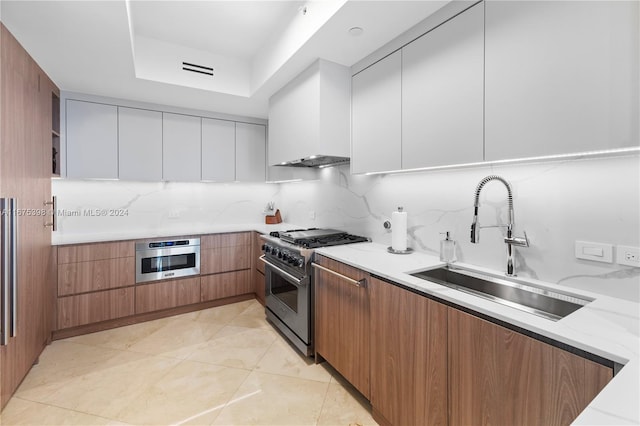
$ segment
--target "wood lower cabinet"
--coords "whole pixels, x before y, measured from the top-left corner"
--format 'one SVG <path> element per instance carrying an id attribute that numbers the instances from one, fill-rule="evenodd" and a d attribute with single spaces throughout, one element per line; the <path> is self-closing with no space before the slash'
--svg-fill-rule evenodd
<path id="1" fill-rule="evenodd" d="M 201 237 L 201 273 L 202 275 L 248 269 L 251 267 L 251 232 L 244 232 L 238 233 L 208 235 Z"/>
<path id="2" fill-rule="evenodd" d="M 122 317 L 134 314 L 134 288 L 132 287 L 118 289 L 64 297 L 58 298 L 58 321 L 57 328 L 61 329 L 79 326 Z"/>
<path id="3" fill-rule="evenodd" d="M 200 302 L 200 277 L 186 279 L 165 281 L 142 285 L 136 285 L 135 292 L 135 313 L 139 314 L 182 306 Z"/>
<path id="4" fill-rule="evenodd" d="M 315 262 L 324 268 L 315 268 L 315 351 L 338 371 L 366 397 L 370 397 L 370 314 L 368 281 L 369 277 L 368 273 L 319 255 Z"/>
<path id="5" fill-rule="evenodd" d="M 135 257 L 123 257 L 125 258 L 108 259 L 86 262 L 78 262 L 59 265 L 58 270 L 58 296 L 61 296 L 122 287 L 135 285 Z"/>
<path id="6" fill-rule="evenodd" d="M 447 306 L 389 283 L 371 277 L 370 282 L 371 308 L 371 401 L 375 419 L 382 424 L 403 425 L 444 425 L 448 424 L 447 402 Z M 467 425 L 479 422 L 477 418 Z"/>
<path id="7" fill-rule="evenodd" d="M 448 352 L 450 424 L 475 424 L 481 419 L 483 424 L 541 425 L 569 425 L 612 377 L 612 369 L 453 308 L 448 308 L 449 345 Z"/>
<path id="8" fill-rule="evenodd" d="M 201 296 L 200 301 L 210 301 L 243 294 L 247 294 L 255 292 L 250 277 L 250 270 L 246 270 L 203 276 L 201 279 Z"/>
<path id="9" fill-rule="evenodd" d="M 129 316 L 135 313 L 134 305 L 135 297 L 135 241 L 121 241 L 117 242 L 93 243 L 62 246 L 57 248 L 57 301 L 56 330 L 60 330 Z"/>

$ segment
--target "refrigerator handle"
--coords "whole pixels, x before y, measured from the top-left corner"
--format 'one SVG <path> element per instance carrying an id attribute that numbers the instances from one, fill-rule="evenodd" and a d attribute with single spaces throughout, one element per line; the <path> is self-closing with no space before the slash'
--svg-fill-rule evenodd
<path id="1" fill-rule="evenodd" d="M 7 345 L 9 337 L 10 307 L 10 294 L 9 290 L 10 276 L 10 216 L 12 212 L 8 210 L 9 204 L 7 198 L 0 198 L 0 293 L 0 345 Z"/>
<path id="2" fill-rule="evenodd" d="M 10 216 L 11 220 L 11 290 L 12 300 L 10 336 L 14 338 L 17 334 L 17 322 L 18 300 L 17 296 L 18 288 L 18 220 L 19 215 L 17 214 L 18 208 L 17 199 L 12 198 L 10 202 L 12 215 Z"/>

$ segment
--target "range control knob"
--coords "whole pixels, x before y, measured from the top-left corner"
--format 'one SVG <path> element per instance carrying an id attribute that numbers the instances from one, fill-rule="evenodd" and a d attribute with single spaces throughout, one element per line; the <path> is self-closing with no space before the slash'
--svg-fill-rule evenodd
<path id="1" fill-rule="evenodd" d="M 303 266 L 304 268 L 304 258 L 298 258 L 296 262 L 296 264 L 297 266 L 302 268 Z"/>
<path id="2" fill-rule="evenodd" d="M 262 244 L 261 246 L 261 250 L 264 251 L 266 251 L 267 246 L 266 244 Z"/>
<path id="3" fill-rule="evenodd" d="M 290 258 L 289 254 L 285 252 L 284 254 L 283 252 L 282 259 L 284 261 L 288 261 Z"/>
<path id="4" fill-rule="evenodd" d="M 297 260 L 296 261 L 296 257 L 292 256 L 288 256 L 287 260 L 286 258 L 285 260 L 290 264 L 295 264 Z"/>
<path id="5" fill-rule="evenodd" d="M 280 251 L 277 247 L 273 247 L 272 249 L 271 247 L 271 254 L 274 256 L 280 256 Z"/>
<path id="6" fill-rule="evenodd" d="M 277 249 L 276 248 L 277 253 L 276 253 L 278 258 L 283 258 L 284 254 L 283 252 Z"/>

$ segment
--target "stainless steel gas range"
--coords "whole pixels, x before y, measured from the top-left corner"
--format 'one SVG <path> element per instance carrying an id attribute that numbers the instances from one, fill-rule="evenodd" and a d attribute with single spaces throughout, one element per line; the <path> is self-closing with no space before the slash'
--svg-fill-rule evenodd
<path id="1" fill-rule="evenodd" d="M 291 341 L 296 348 L 306 355 L 314 354 L 313 341 L 313 279 L 312 266 L 315 248 L 370 241 L 368 238 L 349 234 L 335 229 L 314 229 L 294 230 L 283 232 L 273 232 L 268 236 L 261 236 L 265 243 L 261 246 L 264 254 L 259 259 L 265 263 L 265 309 L 267 319 Z"/>

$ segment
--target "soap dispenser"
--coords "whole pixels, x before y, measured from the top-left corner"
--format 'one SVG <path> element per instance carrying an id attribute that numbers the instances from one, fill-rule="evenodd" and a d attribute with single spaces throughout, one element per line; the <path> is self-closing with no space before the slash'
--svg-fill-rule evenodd
<path id="1" fill-rule="evenodd" d="M 450 239 L 450 235 L 449 231 L 440 233 L 445 235 L 445 239 L 440 241 L 440 260 L 447 263 L 452 263 L 456 261 L 455 248 L 456 242 Z"/>

